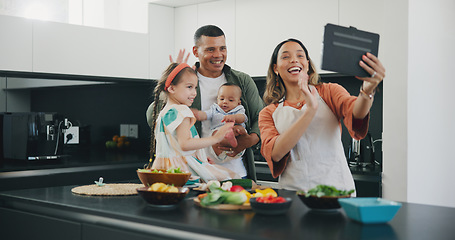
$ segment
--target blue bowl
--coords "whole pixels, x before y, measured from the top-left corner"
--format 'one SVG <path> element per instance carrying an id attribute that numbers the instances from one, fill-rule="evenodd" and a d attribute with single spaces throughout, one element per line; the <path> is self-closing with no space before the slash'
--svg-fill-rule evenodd
<path id="1" fill-rule="evenodd" d="M 375 223 L 384 223 L 390 221 L 401 207 L 401 203 L 383 199 L 370 197 L 364 198 L 358 197 L 360 198 L 347 198 L 337 200 L 346 213 L 348 217 L 354 220 L 359 222 L 368 224 Z"/>

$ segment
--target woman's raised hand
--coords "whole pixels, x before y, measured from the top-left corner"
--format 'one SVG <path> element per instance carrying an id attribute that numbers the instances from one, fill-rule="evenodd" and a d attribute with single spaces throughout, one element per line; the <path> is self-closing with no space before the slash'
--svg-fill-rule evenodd
<path id="1" fill-rule="evenodd" d="M 298 83 L 299 87 L 303 93 L 305 100 L 305 104 L 310 108 L 317 109 L 318 107 L 317 93 L 315 92 L 317 91 L 315 87 L 308 84 L 308 81 L 309 77 L 307 73 L 307 69 L 305 68 L 300 72 L 299 77 Z"/>

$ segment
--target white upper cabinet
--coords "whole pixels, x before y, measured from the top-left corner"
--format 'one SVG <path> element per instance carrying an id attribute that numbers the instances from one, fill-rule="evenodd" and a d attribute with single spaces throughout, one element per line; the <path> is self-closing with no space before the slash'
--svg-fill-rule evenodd
<path id="1" fill-rule="evenodd" d="M 1 34 L 0 41 L 0 70 L 17 71 L 21 71 L 32 72 L 32 21 L 27 19 L 0 15 L 0 30 Z"/>
<path id="2" fill-rule="evenodd" d="M 385 18 L 386 16 L 386 10 L 385 1 L 367 0 L 342 0 L 339 7 L 340 9 L 339 13 L 340 17 L 340 25 L 347 27 L 352 26 L 359 30 L 377 33 L 380 35 L 379 54 L 380 55 L 383 48 L 381 48 L 381 37 L 385 32 L 385 25 L 387 22 Z"/>
<path id="3" fill-rule="evenodd" d="M 226 37 L 227 55 L 226 63 L 233 68 L 237 69 L 237 48 L 238 40 L 237 42 L 236 19 L 236 11 L 235 6 L 240 1 L 225 0 L 221 1 L 216 1 L 198 5 L 197 17 L 198 15 L 198 25 L 196 29 L 195 28 L 192 35 L 200 27 L 204 25 L 216 25 L 222 29 Z M 193 39 L 193 36 L 190 37 Z"/>
<path id="4" fill-rule="evenodd" d="M 228 55 L 226 64 L 236 69 L 236 43 L 237 45 L 235 22 L 236 22 L 235 9 L 236 1 L 228 0 L 218 1 L 186 6 L 175 8 L 175 49 L 171 52 L 175 56 L 177 56 L 179 50 L 184 49 L 191 54 L 188 62 L 191 66 L 193 64 L 198 60 L 192 53 L 192 49 L 194 45 L 194 32 L 200 27 L 206 25 L 215 25 L 221 28 L 225 34 Z"/>
<path id="5" fill-rule="evenodd" d="M 149 30 L 149 53 L 150 59 L 149 66 L 150 72 L 149 79 L 159 79 L 164 71 L 170 63 L 169 60 L 169 55 L 173 53 L 174 49 L 174 8 L 153 4 L 149 4 L 149 22 L 148 26 Z"/>
<path id="6" fill-rule="evenodd" d="M 33 28 L 33 71 L 38 72 L 81 75 L 99 76 L 129 78 L 148 78 L 149 73 L 148 68 L 148 34 L 143 34 L 119 31 L 59 23 L 45 22 L 35 21 Z"/>
<path id="7" fill-rule="evenodd" d="M 275 47 L 281 42 L 289 38 L 294 38 L 300 40 L 306 47 L 312 60 L 320 72 L 323 35 L 324 31 L 324 27 L 327 23 L 338 24 L 338 0 L 321 0 L 315 1 L 303 0 L 285 0 L 281 1 L 269 0 L 244 0 L 242 1 L 236 1 L 236 19 L 235 23 L 236 29 L 236 57 L 237 69 L 244 71 L 252 76 L 266 76 L 272 53 Z"/>
<path id="8" fill-rule="evenodd" d="M 197 11 L 198 13 L 198 4 L 186 6 L 175 8 L 175 27 L 174 31 L 175 39 L 175 49 L 168 54 L 172 53 L 175 58 L 178 54 L 179 50 L 185 49 L 185 54 L 190 53 L 188 61 L 188 64 L 192 65 L 198 60 L 192 53 L 192 49 L 194 45 L 194 39 L 193 39 L 195 31 L 199 28 Z"/>

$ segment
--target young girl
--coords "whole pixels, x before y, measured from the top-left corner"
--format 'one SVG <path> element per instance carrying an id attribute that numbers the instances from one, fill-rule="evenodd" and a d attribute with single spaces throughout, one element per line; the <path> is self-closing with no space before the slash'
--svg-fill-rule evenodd
<path id="1" fill-rule="evenodd" d="M 305 47 L 299 40 L 289 39 L 279 44 L 274 50 L 269 67 L 264 98 L 265 103 L 270 104 L 259 113 L 259 125 L 262 143 L 261 152 L 268 164 L 274 177 L 280 176 L 279 183 L 283 188 L 295 190 L 308 190 L 320 184 L 331 185 L 339 189 L 348 190 L 355 189 L 353 178 L 348 167 L 341 140 L 341 118 L 354 139 L 364 138 L 368 130 L 369 112 L 373 102 L 374 91 L 385 75 L 385 70 L 380 61 L 373 55 L 369 53 L 363 55 L 359 65 L 372 76 L 365 78 L 357 78 L 363 81 L 359 96 L 351 96 L 341 85 L 328 83 L 320 83 L 318 75 Z"/>
<path id="2" fill-rule="evenodd" d="M 227 133 L 232 131 L 233 123 L 225 124 L 215 135 L 205 138 L 200 138 L 195 128 L 194 124 L 196 120 L 192 112 L 189 107 L 193 102 L 196 95 L 196 88 L 198 83 L 198 79 L 195 71 L 188 65 L 184 63 L 180 64 L 172 63 L 167 69 L 157 84 L 154 91 L 155 97 L 155 103 L 159 102 L 160 94 L 167 94 L 167 102 L 161 110 L 157 107 L 161 104 L 155 104 L 153 119 L 157 119 L 152 127 L 151 150 L 151 156 L 157 155 L 152 164 L 152 169 L 166 169 L 179 167 L 184 171 L 191 171 L 192 174 L 200 176 L 204 181 L 215 180 L 220 181 L 233 178 L 240 178 L 237 174 L 221 166 L 209 164 L 203 148 L 207 147 L 222 141 Z"/>

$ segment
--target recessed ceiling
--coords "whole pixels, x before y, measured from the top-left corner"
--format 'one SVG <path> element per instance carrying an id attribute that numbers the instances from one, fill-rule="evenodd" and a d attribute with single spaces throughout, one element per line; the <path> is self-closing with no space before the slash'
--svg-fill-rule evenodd
<path id="1" fill-rule="evenodd" d="M 219 0 L 149 0 L 150 3 L 152 3 L 165 6 L 174 7 L 179 7 L 183 6 L 192 5 L 196 4 L 210 2 L 217 1 Z"/>

